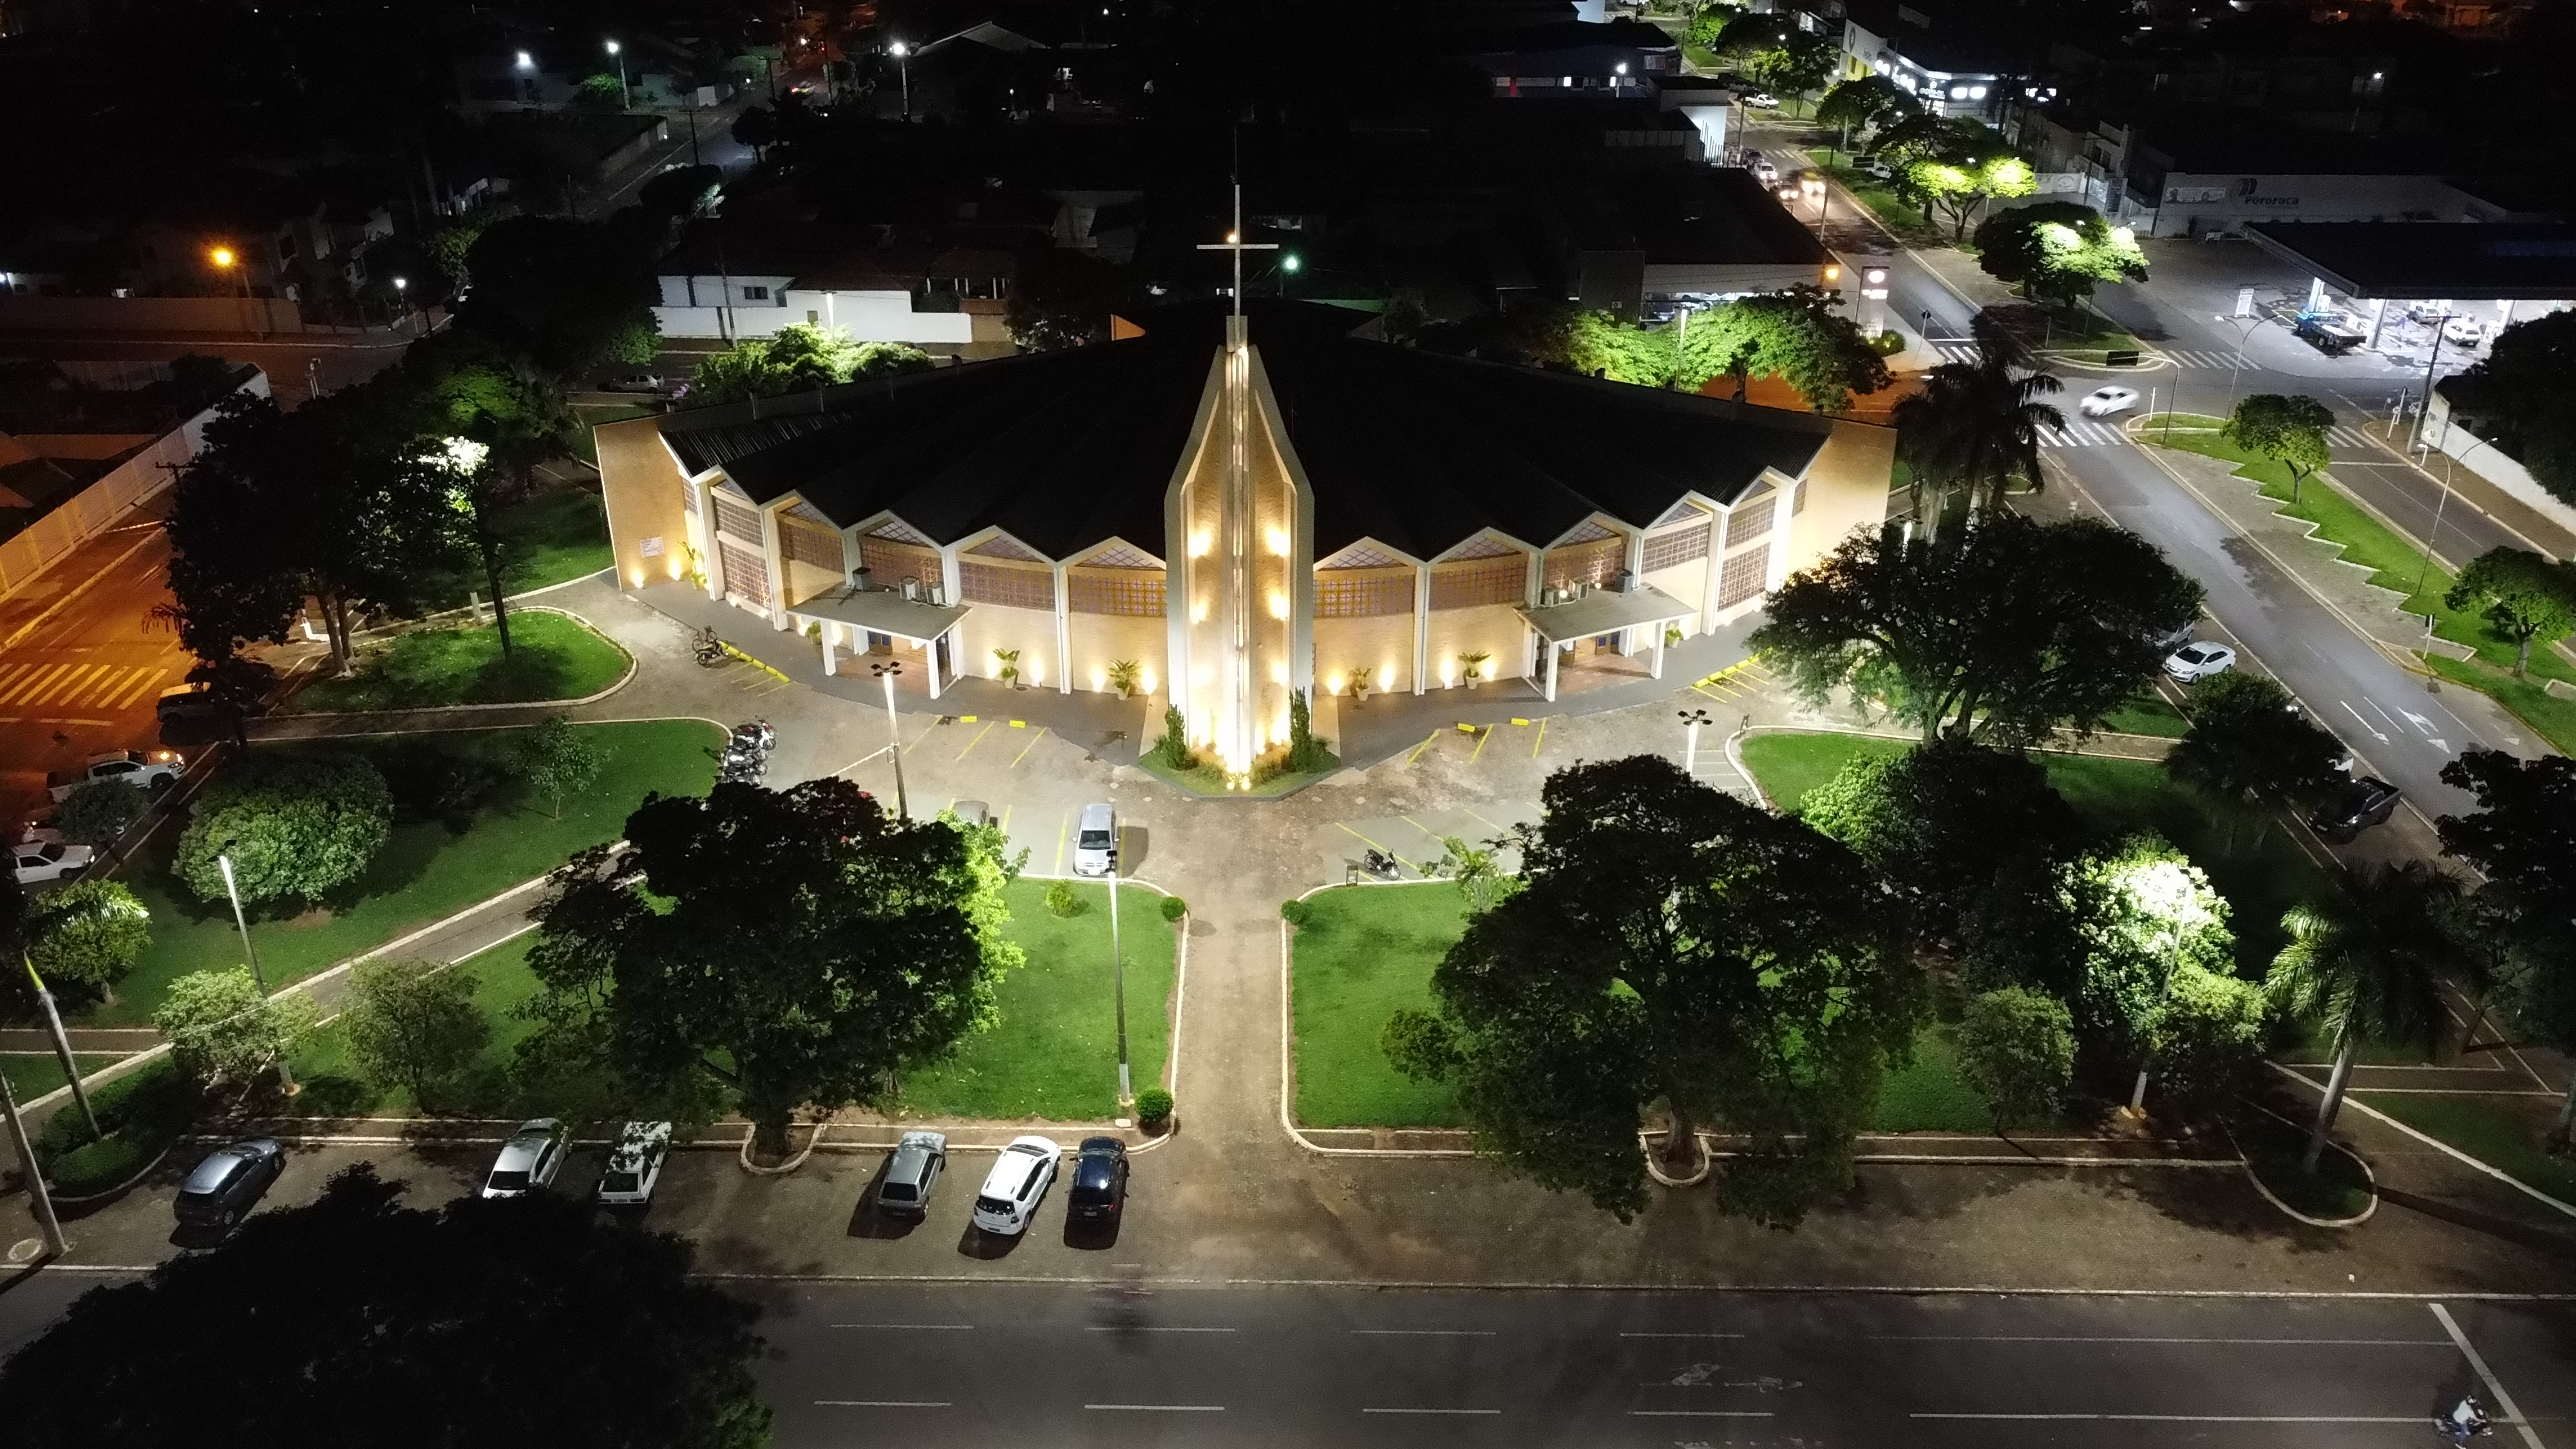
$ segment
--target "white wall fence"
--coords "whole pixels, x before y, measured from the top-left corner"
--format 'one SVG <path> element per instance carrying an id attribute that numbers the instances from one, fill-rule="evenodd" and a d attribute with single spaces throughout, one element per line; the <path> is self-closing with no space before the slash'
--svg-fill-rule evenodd
<path id="1" fill-rule="evenodd" d="M 166 434 L 0 545 L 0 599 L 13 595 L 87 541 L 114 526 L 139 505 L 172 485 L 175 469 L 191 460 L 202 446 L 204 428 L 215 412 L 209 407 Z M 264 397 L 270 394 L 265 373 L 255 370 L 238 391 Z"/>

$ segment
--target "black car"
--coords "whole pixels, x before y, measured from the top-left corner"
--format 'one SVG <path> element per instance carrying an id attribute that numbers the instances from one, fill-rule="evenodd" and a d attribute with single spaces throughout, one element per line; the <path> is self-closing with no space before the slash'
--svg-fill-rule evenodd
<path id="1" fill-rule="evenodd" d="M 1067 1201 L 1070 1221 L 1089 1223 L 1115 1223 L 1121 1214 L 1128 1183 L 1128 1162 L 1125 1144 L 1115 1137 L 1096 1137 L 1082 1140 L 1073 1170 Z"/>
<path id="2" fill-rule="evenodd" d="M 2388 822 L 2402 794 L 2395 786 L 2375 777 L 2356 777 L 2334 788 L 2311 814 L 2309 823 L 2319 834 L 2339 842 L 2350 842 L 2364 829 Z"/>
<path id="3" fill-rule="evenodd" d="M 178 1222 L 183 1225 L 228 1228 L 238 1221 L 277 1179 L 284 1167 L 284 1151 L 277 1141 L 263 1138 L 240 1141 L 217 1150 L 201 1161 L 185 1181 L 173 1207 Z"/>

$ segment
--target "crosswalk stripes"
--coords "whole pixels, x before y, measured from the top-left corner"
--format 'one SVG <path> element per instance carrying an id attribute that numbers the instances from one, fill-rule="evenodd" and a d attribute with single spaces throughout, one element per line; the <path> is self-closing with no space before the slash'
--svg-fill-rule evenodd
<path id="1" fill-rule="evenodd" d="M 2117 445 L 2128 441 L 2119 424 L 2071 416 L 2061 428 L 2038 426 L 2040 447 L 2047 448 Z"/>
<path id="2" fill-rule="evenodd" d="M 2233 368 L 2236 364 L 2236 353 L 2227 350 L 2160 348 L 2161 353 L 2179 367 L 2198 368 Z"/>
<path id="3" fill-rule="evenodd" d="M 1972 364 L 1980 360 L 1981 352 L 1977 344 L 1970 342 L 1937 342 L 1932 344 L 1936 352 L 1947 362 Z"/>
<path id="4" fill-rule="evenodd" d="M 140 702 L 166 678 L 168 671 L 160 666 L 128 666 L 104 664 L 22 662 L 0 664 L 0 708 L 21 708 L 35 706 L 82 706 L 111 710 L 127 708 Z"/>
<path id="5" fill-rule="evenodd" d="M 2364 448 L 2372 446 L 2372 441 L 2356 427 L 2338 424 L 2328 427 L 2327 438 L 2330 445 L 2339 447 Z"/>

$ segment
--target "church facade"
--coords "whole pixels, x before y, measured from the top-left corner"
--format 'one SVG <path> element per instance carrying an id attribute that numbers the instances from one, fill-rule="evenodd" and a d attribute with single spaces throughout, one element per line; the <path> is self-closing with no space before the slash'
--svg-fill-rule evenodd
<path id="1" fill-rule="evenodd" d="M 1563 660 L 1609 654 L 1659 676 L 1665 643 L 1722 627 L 1759 607 L 1765 591 L 1886 510 L 1894 434 L 1877 426 L 1419 352 L 1348 335 L 1365 318 L 1328 308 L 1274 304 L 1241 318 L 1189 311 L 1148 319 L 1141 338 L 601 426 L 596 439 L 620 579 L 632 590 L 685 584 L 812 639 L 832 673 L 890 656 L 937 691 L 964 675 L 1068 691 L 1126 689 L 1179 704 L 1192 739 L 1238 772 L 1285 738 L 1291 692 L 1423 692 L 1515 679 L 1554 699 Z"/>

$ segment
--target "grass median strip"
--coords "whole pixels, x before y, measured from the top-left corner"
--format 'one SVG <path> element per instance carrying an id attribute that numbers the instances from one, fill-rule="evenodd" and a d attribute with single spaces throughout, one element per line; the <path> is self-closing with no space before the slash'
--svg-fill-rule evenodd
<path id="1" fill-rule="evenodd" d="M 5 1074 L 11 1091 L 21 1105 L 67 1084 L 58 1058 L 49 1052 L 41 1054 L 13 1054 L 0 1057 L 0 1074 Z M 74 1053 L 74 1064 L 84 1078 L 122 1059 L 118 1054 Z"/>

